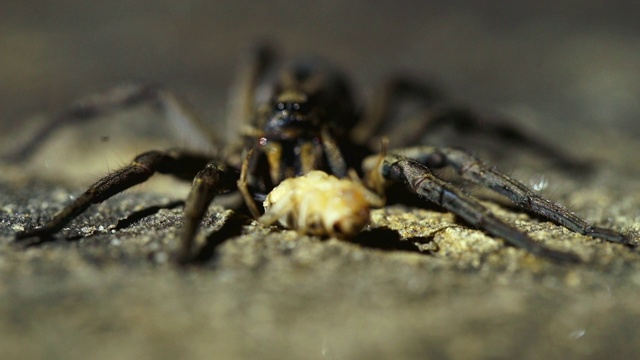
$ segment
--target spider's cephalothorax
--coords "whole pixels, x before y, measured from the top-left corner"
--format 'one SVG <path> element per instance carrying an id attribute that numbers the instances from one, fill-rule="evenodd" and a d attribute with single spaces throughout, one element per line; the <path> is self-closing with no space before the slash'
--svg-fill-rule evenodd
<path id="1" fill-rule="evenodd" d="M 150 151 L 137 156 L 132 163 L 105 176 L 41 227 L 18 233 L 16 239 L 37 238 L 48 239 L 90 206 L 144 181 L 156 173 L 166 173 L 194 183 L 185 204 L 179 261 L 186 262 L 194 259 L 193 239 L 210 203 L 217 194 L 239 190 L 253 216 L 269 223 L 278 221 L 301 231 L 339 236 L 351 236 L 364 226 L 369 205 L 380 206 L 385 196 L 384 184 L 392 182 L 404 184 L 409 191 L 454 213 L 465 222 L 537 255 L 560 261 L 578 261 L 576 254 L 548 249 L 510 224 L 497 217 L 482 204 L 459 188 L 431 173 L 432 168 L 452 167 L 463 180 L 484 186 L 508 198 L 528 212 L 541 216 L 578 233 L 628 245 L 632 240 L 617 231 L 591 225 L 561 206 L 544 198 L 518 181 L 489 166 L 462 150 L 421 145 L 421 134 L 444 125 L 451 125 L 456 130 L 485 132 L 512 141 L 568 166 L 578 166 L 576 160 L 496 116 L 487 116 L 459 106 L 451 106 L 430 86 L 411 79 L 396 77 L 386 83 L 365 111 L 359 112 L 344 74 L 316 60 L 297 62 L 276 74 L 272 52 L 267 48 L 259 48 L 241 73 L 235 87 L 228 125 L 237 139 L 229 139 L 222 157 L 184 150 Z M 174 124 L 197 129 L 200 123 L 170 91 L 158 86 L 138 85 L 119 88 L 81 102 L 60 114 L 30 142 L 13 154 L 13 159 L 22 159 L 30 154 L 45 137 L 62 124 L 88 120 L 104 113 L 145 102 L 160 104 Z M 415 118 L 394 128 L 398 99 L 417 99 L 420 106 Z M 370 145 L 377 144 L 386 132 L 403 135 L 391 141 L 404 147 L 379 153 Z M 255 199 L 264 200 L 270 209 L 263 217 L 255 204 Z M 313 181 L 327 181 L 323 186 L 316 186 Z M 204 132 L 193 132 L 193 136 L 203 137 Z M 304 198 L 306 192 L 315 192 L 312 197 Z M 330 201 L 332 197 L 342 197 L 341 201 Z M 356 171 L 364 177 L 361 182 Z"/>
<path id="2" fill-rule="evenodd" d="M 269 85 L 269 101 L 256 104 L 255 120 L 253 124 L 246 127 L 244 134 L 246 148 L 254 148 L 256 152 L 249 165 L 250 183 L 265 193 L 285 179 L 305 174 L 312 170 L 323 170 L 344 178 L 347 171 L 347 166 L 338 144 L 342 144 L 358 118 L 350 89 L 344 76 L 324 64 L 312 67 L 307 63 L 295 63 L 284 67 L 275 81 Z M 269 168 L 269 179 L 262 179 L 257 168 Z"/>

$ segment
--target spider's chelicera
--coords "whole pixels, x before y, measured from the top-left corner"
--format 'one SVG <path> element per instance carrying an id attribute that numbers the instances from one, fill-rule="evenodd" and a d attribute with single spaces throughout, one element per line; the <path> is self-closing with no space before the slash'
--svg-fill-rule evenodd
<path id="1" fill-rule="evenodd" d="M 561 206 L 544 198 L 518 181 L 490 167 L 463 150 L 420 145 L 421 135 L 438 126 L 451 125 L 457 129 L 491 131 L 567 164 L 574 165 L 574 160 L 500 119 L 487 117 L 460 107 L 447 105 L 437 91 L 413 79 L 394 78 L 387 82 L 366 111 L 359 111 L 346 78 L 342 73 L 319 61 L 294 62 L 275 71 L 273 52 L 267 48 L 260 48 L 253 52 L 235 87 L 233 106 L 229 116 L 230 127 L 236 129 L 235 140 L 218 147 L 225 149 L 215 156 L 185 150 L 151 151 L 138 155 L 131 163 L 103 177 L 41 227 L 18 233 L 16 239 L 37 238 L 46 239 L 63 229 L 70 221 L 89 207 L 148 179 L 155 173 L 170 174 L 194 182 L 185 204 L 179 261 L 188 262 L 194 258 L 193 240 L 208 207 L 216 195 L 239 190 L 253 216 L 257 218 L 262 214 L 254 200 L 278 199 L 266 204 L 274 207 L 261 217 L 268 223 L 279 222 L 308 232 L 348 236 L 361 228 L 368 201 L 355 200 L 354 220 L 349 222 L 339 217 L 327 222 L 335 212 L 331 205 L 317 205 L 323 201 L 304 201 L 286 193 L 314 181 L 327 181 L 328 189 L 309 187 L 312 191 L 330 191 L 343 187 L 355 199 L 360 199 L 359 190 L 351 187 L 347 181 L 370 187 L 362 191 L 376 194 L 384 200 L 384 187 L 389 183 L 403 183 L 409 191 L 454 213 L 466 223 L 534 254 L 558 261 L 580 261 L 575 254 L 547 248 L 495 215 L 479 202 L 459 188 L 432 173 L 432 169 L 452 167 L 462 179 L 481 185 L 503 195 L 528 212 L 541 216 L 578 233 L 628 245 L 631 239 L 617 231 L 591 225 Z M 39 142 L 60 124 L 93 118 L 106 112 L 147 102 L 159 104 L 169 116 L 191 125 L 200 123 L 170 91 L 157 86 L 137 85 L 117 89 L 102 95 L 91 97 L 62 113 L 28 144 L 13 155 L 16 160 L 33 152 Z M 418 99 L 424 106 L 416 120 L 399 126 L 412 126 L 395 132 L 403 133 L 403 148 L 387 150 L 383 155 L 376 152 L 384 128 L 398 112 L 397 102 L 404 97 Z M 292 201 L 302 202 L 301 210 L 286 203 Z M 298 183 L 284 181 L 310 174 Z M 359 172 L 363 180 L 353 179 L 353 169 Z M 291 222 L 292 213 L 302 218 Z"/>

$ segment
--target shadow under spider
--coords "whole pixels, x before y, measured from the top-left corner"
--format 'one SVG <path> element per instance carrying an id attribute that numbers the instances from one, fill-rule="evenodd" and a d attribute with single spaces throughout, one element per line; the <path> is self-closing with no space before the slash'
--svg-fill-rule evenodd
<path id="1" fill-rule="evenodd" d="M 196 264 L 202 264 L 207 262 L 215 256 L 216 249 L 222 244 L 232 238 L 242 235 L 243 226 L 248 225 L 252 220 L 246 216 L 237 212 L 232 212 L 224 221 L 221 227 L 208 235 L 203 245 L 193 257 L 192 262 Z M 142 209 L 131 214 L 125 218 L 119 220 L 114 229 L 119 230 L 129 227 L 139 221 L 149 216 L 154 215 L 163 209 L 172 209 L 177 207 L 184 206 L 184 201 L 178 200 L 162 205 L 152 206 Z M 76 237 L 67 239 L 73 241 L 82 238 L 81 235 Z"/>
<path id="2" fill-rule="evenodd" d="M 234 211 L 223 221 L 222 227 L 208 235 L 203 246 L 200 248 L 194 256 L 191 262 L 193 264 L 203 264 L 213 259 L 216 255 L 216 249 L 222 244 L 232 238 L 242 235 L 244 226 L 248 225 L 253 221 L 250 217 Z"/>
<path id="3" fill-rule="evenodd" d="M 115 226 L 114 230 L 120 230 L 128 227 L 145 218 L 149 216 L 154 215 L 163 209 L 173 209 L 180 206 L 184 206 L 184 201 L 178 200 L 162 205 L 157 205 L 148 207 L 134 212 L 122 219 L 118 220 Z"/>
<path id="4" fill-rule="evenodd" d="M 428 253 L 422 249 L 415 243 L 424 244 L 432 242 L 435 234 L 432 234 L 426 237 L 415 237 L 403 239 L 398 231 L 384 227 L 374 228 L 368 231 L 361 232 L 353 238 L 343 240 L 366 248 L 388 251 L 399 251 L 416 252 L 422 254 Z"/>
<path id="5" fill-rule="evenodd" d="M 354 237 L 341 240 L 366 248 L 388 251 L 399 251 L 412 252 L 426 255 L 433 251 L 425 249 L 426 245 L 432 242 L 438 231 L 423 237 L 402 238 L 399 232 L 386 227 L 379 227 L 367 231 L 363 231 Z M 252 222 L 251 218 L 241 212 L 233 211 L 227 217 L 220 228 L 211 232 L 206 238 L 203 245 L 194 255 L 191 263 L 201 265 L 210 261 L 216 256 L 216 249 L 225 242 L 235 237 L 242 235 L 244 226 L 248 225 Z M 130 227 L 144 218 L 157 214 L 161 209 L 173 209 L 184 205 L 184 201 L 178 200 L 162 205 L 150 206 L 134 212 L 118 221 L 113 229 L 120 230 Z M 72 242 L 102 234 L 78 235 L 66 237 L 65 241 Z M 27 247 L 36 246 L 49 241 L 54 241 L 56 237 L 49 237 L 23 245 Z"/>
<path id="6" fill-rule="evenodd" d="M 177 201 L 173 201 L 163 205 L 158 205 L 152 206 L 136 211 L 121 219 L 115 225 L 114 230 L 121 230 L 129 227 L 133 225 L 137 222 L 149 216 L 154 215 L 163 209 L 172 209 L 184 205 L 184 201 L 179 200 Z M 45 243 L 54 241 L 60 238 L 52 235 L 40 238 L 34 238 L 34 240 L 23 243 L 22 247 L 27 248 L 41 245 Z M 84 235 L 78 232 L 77 234 L 65 237 L 66 242 L 75 242 L 85 238 L 89 238 L 104 234 L 102 233 L 94 233 L 90 235 Z"/>

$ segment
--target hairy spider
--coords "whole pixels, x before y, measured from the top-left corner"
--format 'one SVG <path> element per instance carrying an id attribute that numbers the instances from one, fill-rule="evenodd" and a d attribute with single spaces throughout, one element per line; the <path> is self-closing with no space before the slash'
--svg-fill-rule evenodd
<path id="1" fill-rule="evenodd" d="M 235 86 L 229 121 L 236 140 L 220 146 L 225 150 L 215 156 L 185 150 L 151 151 L 136 156 L 130 164 L 112 172 L 96 182 L 83 194 L 65 207 L 45 225 L 16 234 L 16 239 L 39 238 L 43 242 L 92 205 L 145 181 L 155 173 L 169 174 L 194 183 L 184 206 L 184 224 L 178 258 L 183 263 L 194 259 L 193 241 L 206 210 L 216 195 L 239 190 L 255 218 L 261 215 L 253 200 L 266 200 L 267 206 L 274 205 L 260 218 L 266 223 L 280 222 L 311 233 L 350 234 L 368 221 L 368 202 L 354 201 L 354 227 L 345 228 L 346 224 L 337 218 L 319 226 L 310 217 L 330 218 L 331 203 L 322 206 L 312 198 L 301 200 L 297 195 L 287 194 L 306 184 L 326 181 L 325 187 L 303 187 L 303 191 L 320 191 L 326 195 L 339 194 L 343 187 L 358 199 L 360 195 L 352 188 L 361 182 L 347 179 L 345 184 L 334 178 L 346 179 L 351 169 L 358 169 L 365 183 L 376 193 L 383 196 L 384 183 L 395 182 L 403 184 L 413 193 L 452 212 L 468 224 L 539 256 L 559 261 L 580 261 L 574 253 L 551 250 L 496 216 L 478 201 L 459 188 L 443 180 L 430 170 L 446 167 L 453 168 L 461 178 L 488 188 L 506 197 L 525 210 L 544 217 L 575 232 L 597 238 L 629 245 L 630 238 L 614 230 L 591 225 L 563 207 L 542 197 L 522 183 L 488 166 L 463 150 L 420 145 L 420 135 L 441 125 L 452 125 L 458 130 L 493 132 L 569 165 L 575 164 L 574 160 L 501 119 L 484 116 L 459 106 L 449 106 L 437 91 L 417 80 L 395 77 L 384 85 L 367 111 L 359 111 L 345 75 L 317 59 L 295 62 L 275 71 L 274 53 L 267 47 L 256 48 Z M 15 160 L 29 155 L 52 130 L 64 123 L 94 118 L 104 113 L 146 102 L 158 104 L 171 119 L 198 128 L 199 120 L 171 92 L 159 86 L 139 85 L 116 89 L 103 95 L 90 97 L 56 116 L 51 124 L 13 155 Z M 423 106 L 419 116 L 411 124 L 411 131 L 395 131 L 404 133 L 404 148 L 388 150 L 388 154 L 378 154 L 371 149 L 381 136 L 385 123 L 390 121 L 397 112 L 397 101 L 405 97 L 417 98 Z M 357 211 L 367 212 L 367 218 L 361 221 Z M 295 177 L 308 174 L 304 181 Z"/>

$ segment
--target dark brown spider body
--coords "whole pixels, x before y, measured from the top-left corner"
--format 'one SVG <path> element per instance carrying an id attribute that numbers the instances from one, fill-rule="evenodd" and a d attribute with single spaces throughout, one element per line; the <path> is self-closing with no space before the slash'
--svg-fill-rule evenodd
<path id="1" fill-rule="evenodd" d="M 630 238 L 614 230 L 592 226 L 563 207 L 544 198 L 524 185 L 461 150 L 420 145 L 420 135 L 443 125 L 452 125 L 456 130 L 479 131 L 497 134 L 572 167 L 576 162 L 553 147 L 525 133 L 502 119 L 484 116 L 465 108 L 448 105 L 431 87 L 411 79 L 395 78 L 385 84 L 368 109 L 359 111 L 346 78 L 343 74 L 318 61 L 305 61 L 286 66 L 273 78 L 273 54 L 266 48 L 260 48 L 254 55 L 236 85 L 229 120 L 239 141 L 229 141 L 225 156 L 217 157 L 200 153 L 178 150 L 146 152 L 136 157 L 132 163 L 105 176 L 57 214 L 44 226 L 17 234 L 15 238 L 49 238 L 91 205 L 147 180 L 155 173 L 167 173 L 186 180 L 193 179 L 193 186 L 185 205 L 179 260 L 185 263 L 194 259 L 193 240 L 210 203 L 217 194 L 239 190 L 255 219 L 261 215 L 254 201 L 268 199 L 268 203 L 279 210 L 269 215 L 267 223 L 299 224 L 298 230 L 318 229 L 321 222 L 329 235 L 343 234 L 362 227 L 362 215 L 369 210 L 350 209 L 358 226 L 347 226 L 344 219 L 333 220 L 334 203 L 322 197 L 335 197 L 345 193 L 360 194 L 356 187 L 335 179 L 328 187 L 313 186 L 314 179 L 331 179 L 313 170 L 318 170 L 344 179 L 352 168 L 364 176 L 364 182 L 383 199 L 384 183 L 395 182 L 404 184 L 409 191 L 454 213 L 465 222 L 537 255 L 560 261 L 580 261 L 576 255 L 546 248 L 512 225 L 500 219 L 479 202 L 454 185 L 443 180 L 430 171 L 434 168 L 451 167 L 463 179 L 486 187 L 505 196 L 524 209 L 582 234 L 628 245 Z M 83 121 L 109 111 L 150 101 L 161 105 L 172 121 L 198 125 L 199 121 L 166 89 L 150 86 L 139 86 L 117 90 L 81 103 L 82 112 L 65 111 L 33 139 L 40 142 L 55 126 L 66 122 Z M 393 128 L 398 102 L 407 97 L 417 99 L 421 106 L 419 113 L 409 124 L 411 130 Z M 392 133 L 404 134 L 402 147 L 379 155 L 367 145 L 379 143 L 389 121 Z M 322 193 L 317 201 L 286 195 L 290 190 L 303 193 L 305 189 Z M 286 179 L 291 179 L 277 194 L 268 194 Z M 26 154 L 37 146 L 29 142 L 18 154 Z M 351 203 L 371 205 L 377 201 L 365 200 Z M 282 201 L 297 201 L 299 206 L 290 206 Z M 313 171 L 314 176 L 301 178 Z"/>

